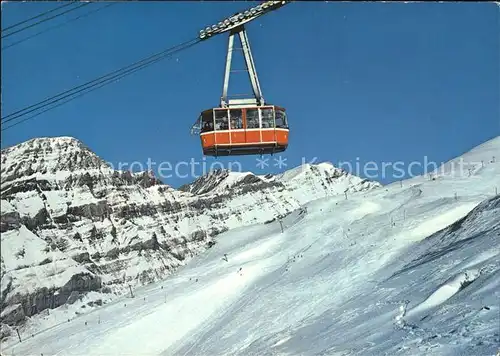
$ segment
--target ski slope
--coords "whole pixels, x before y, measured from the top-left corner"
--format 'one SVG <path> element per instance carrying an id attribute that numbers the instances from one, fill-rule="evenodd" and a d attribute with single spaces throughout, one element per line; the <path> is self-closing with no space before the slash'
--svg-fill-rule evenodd
<path id="1" fill-rule="evenodd" d="M 163 282 L 134 290 L 134 297 L 124 297 L 44 331 L 29 337 L 25 331 L 21 344 L 12 339 L 2 349 L 2 355 L 312 355 L 320 354 L 337 355 L 496 355 L 500 341 L 498 325 L 500 286 L 500 198 L 494 194 L 500 187 L 500 164 L 491 157 L 500 157 L 500 139 L 496 138 L 461 157 L 466 161 L 484 162 L 480 168 L 462 175 L 443 174 L 435 179 L 417 178 L 370 191 L 350 194 L 346 200 L 344 196 L 319 199 L 283 218 L 284 233 L 278 221 L 232 230 L 219 236 L 216 245 L 191 261 Z M 50 312 L 65 318 L 75 312 L 70 305 Z"/>

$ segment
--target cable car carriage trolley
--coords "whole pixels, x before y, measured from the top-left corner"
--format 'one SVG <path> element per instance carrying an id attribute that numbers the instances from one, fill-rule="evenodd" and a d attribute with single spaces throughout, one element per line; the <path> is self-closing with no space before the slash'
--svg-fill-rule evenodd
<path id="1" fill-rule="evenodd" d="M 288 146 L 289 130 L 287 117 L 285 108 L 265 103 L 256 70 L 244 24 L 268 12 L 276 9 L 290 2 L 288 1 L 268 1 L 242 13 L 238 13 L 218 24 L 200 31 L 200 39 L 206 39 L 218 33 L 229 32 L 229 37 L 222 95 L 219 107 L 211 108 L 203 111 L 190 132 L 199 134 L 204 155 L 211 156 L 223 156 L 263 154 L 272 154 L 285 151 Z M 233 99 L 228 99 L 228 88 L 235 34 L 239 36 L 244 57 L 253 92 L 253 98 Z"/>

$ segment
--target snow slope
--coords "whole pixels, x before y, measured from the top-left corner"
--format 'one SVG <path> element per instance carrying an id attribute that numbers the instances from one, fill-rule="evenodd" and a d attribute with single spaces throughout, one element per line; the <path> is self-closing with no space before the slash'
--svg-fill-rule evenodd
<path id="1" fill-rule="evenodd" d="M 500 185 L 500 163 L 491 159 L 492 153 L 500 157 L 500 137 L 486 144 L 489 150 L 473 149 L 474 157 L 482 158 L 486 164 L 471 175 L 443 176 L 435 180 L 411 180 L 367 192 L 318 199 L 283 218 L 284 233 L 278 221 L 233 229 L 219 236 L 217 244 L 179 269 L 165 281 L 136 289 L 133 297 L 123 297 L 84 315 L 65 321 L 75 311 L 65 306 L 52 311 L 52 317 L 64 322 L 33 336 L 26 330 L 22 344 L 11 338 L 1 352 L 6 355 L 112 355 L 279 355 L 387 355 L 496 355 L 500 341 L 498 325 L 500 285 L 500 197 L 494 193 Z M 290 175 L 285 179 L 294 179 L 298 175 Z"/>
<path id="2" fill-rule="evenodd" d="M 129 291 L 129 285 L 135 287 L 163 279 L 197 254 L 212 246 L 217 235 L 230 229 L 268 221 L 297 209 L 302 204 L 320 197 L 343 194 L 344 190 L 363 191 L 381 187 L 380 183 L 367 181 L 342 171 L 330 165 L 298 167 L 301 177 L 290 182 L 269 177 L 263 178 L 250 174 L 215 170 L 178 190 L 165 185 L 150 172 L 134 173 L 114 170 L 80 141 L 70 137 L 36 138 L 1 151 L 1 216 L 0 225 L 2 249 L 1 254 L 1 286 L 0 305 L 3 324 L 19 326 L 26 322 L 37 323 L 32 317 L 76 299 L 82 302 L 86 295 L 93 295 L 100 301 Z M 6 334 L 1 331 L 0 340 Z"/>

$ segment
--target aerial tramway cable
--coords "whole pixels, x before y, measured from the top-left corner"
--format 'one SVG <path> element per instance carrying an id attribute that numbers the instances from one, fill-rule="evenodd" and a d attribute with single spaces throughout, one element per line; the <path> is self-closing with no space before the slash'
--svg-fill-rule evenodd
<path id="1" fill-rule="evenodd" d="M 77 6 L 78 7 L 71 8 L 61 13 L 52 16 L 41 20 L 33 24 L 24 27 L 20 29 L 1 36 L 2 39 L 6 38 L 10 36 L 28 29 L 45 22 L 52 19 L 56 18 L 62 15 L 80 8 L 84 6 L 87 6 L 91 4 L 89 1 L 88 3 L 84 3 Z M 6 31 L 8 29 L 3 29 L 2 32 Z"/>
<path id="2" fill-rule="evenodd" d="M 26 41 L 52 30 L 66 25 L 72 22 L 77 20 L 88 16 L 108 7 L 118 4 L 117 2 L 114 2 L 98 8 L 87 12 L 70 19 L 64 22 L 51 27 L 49 27 L 45 29 L 34 34 L 12 43 L 1 48 L 2 51 L 6 49 L 10 48 Z"/>
<path id="3" fill-rule="evenodd" d="M 53 12 L 61 9 L 68 6 L 72 5 L 73 3 L 70 2 L 52 9 L 44 12 L 40 14 L 27 19 L 7 27 L 2 29 L 2 33 L 3 31 L 7 31 L 13 28 L 21 25 L 25 23 L 43 16 Z"/>
<path id="4" fill-rule="evenodd" d="M 5 116 L 2 122 L 2 126 L 6 123 L 19 118 L 33 112 L 47 107 L 53 104 L 60 103 L 40 112 L 34 114 L 24 119 L 6 127 L 2 127 L 2 131 L 6 130 L 10 128 L 35 117 L 43 113 L 86 94 L 90 92 L 113 82 L 157 62 L 172 55 L 195 45 L 202 41 L 198 37 L 162 51 L 129 65 L 102 76 L 86 83 L 78 86 L 20 110 Z"/>

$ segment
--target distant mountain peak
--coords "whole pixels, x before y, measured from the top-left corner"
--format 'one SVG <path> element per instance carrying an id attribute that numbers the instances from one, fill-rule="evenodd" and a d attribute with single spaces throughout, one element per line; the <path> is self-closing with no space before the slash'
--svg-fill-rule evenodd
<path id="1" fill-rule="evenodd" d="M 198 195 L 217 192 L 221 193 L 237 186 L 248 184 L 263 182 L 263 180 L 251 172 L 243 172 L 231 171 L 227 169 L 215 169 L 198 178 L 192 183 L 181 186 L 179 190 Z"/>
<path id="2" fill-rule="evenodd" d="M 30 179 L 45 180 L 56 182 L 61 182 L 66 180 L 70 175 L 99 172 L 110 169 L 109 165 L 99 157 L 80 141 L 71 137 L 44 137 L 42 138 L 35 138 L 11 147 L 6 148 L 1 150 L 1 173 L 2 191 L 6 186 L 6 184 Z"/>

